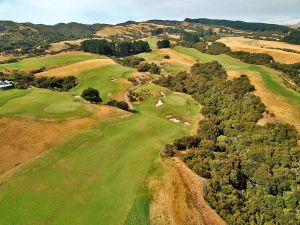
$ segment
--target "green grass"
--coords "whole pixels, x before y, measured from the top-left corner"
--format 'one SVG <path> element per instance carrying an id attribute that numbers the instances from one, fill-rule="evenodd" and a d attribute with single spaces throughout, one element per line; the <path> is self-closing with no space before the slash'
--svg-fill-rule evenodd
<path id="1" fill-rule="evenodd" d="M 169 113 L 182 117 L 189 115 L 189 119 L 193 119 L 197 114 L 198 106 L 190 96 L 173 94 L 168 92 L 168 98 L 174 99 L 177 106 L 166 104 L 160 108 L 154 107 L 159 97 L 151 96 L 141 104 L 135 106 L 140 112 L 124 118 L 114 118 L 100 122 L 98 126 L 90 130 L 81 132 L 70 138 L 43 157 L 30 164 L 22 166 L 20 171 L 7 180 L 2 181 L 0 188 L 0 224 L 11 225 L 15 224 L 30 225 L 49 224 L 53 225 L 86 224 L 90 225 L 149 224 L 149 210 L 151 198 L 151 194 L 147 188 L 147 181 L 148 177 L 159 172 L 161 168 L 159 157 L 159 152 L 162 146 L 175 138 L 187 135 L 191 132 L 189 127 L 171 122 L 164 116 Z M 40 106 L 47 102 L 46 109 L 56 113 L 56 107 L 65 109 L 64 104 L 60 105 L 57 97 L 49 101 L 49 93 L 44 95 L 43 90 L 35 89 L 22 98 L 26 98 L 21 101 L 10 103 L 18 99 L 15 99 L 5 104 L 6 109 L 29 111 L 37 116 L 44 107 Z M 32 102 L 31 96 L 39 91 L 40 100 L 38 104 L 34 104 L 28 107 L 25 102 Z M 146 87 L 158 95 L 161 90 L 168 91 L 165 89 L 151 84 Z M 57 105 L 49 106 L 49 102 Z M 99 87 L 107 84 L 103 82 Z M 22 103 L 24 107 L 17 107 Z M 113 72 L 117 68 L 111 68 Z"/>
<path id="2" fill-rule="evenodd" d="M 15 63 L 5 64 L 0 64 L 0 71 L 4 71 L 5 69 L 12 70 L 31 70 L 38 69 L 43 67 L 47 67 L 60 66 L 69 64 L 77 62 L 91 59 L 104 58 L 103 56 L 93 55 L 83 55 L 80 54 L 76 55 L 62 55 L 46 56 L 35 58 L 29 58 Z"/>
<path id="3" fill-rule="evenodd" d="M 109 99 L 108 94 L 112 94 L 113 95 L 121 91 L 123 87 L 122 83 L 118 81 L 120 81 L 120 79 L 127 79 L 128 75 L 133 71 L 133 69 L 121 66 L 122 65 L 110 65 L 81 73 L 78 78 L 79 80 L 79 85 L 75 87 L 72 91 L 74 93 L 80 95 L 85 88 L 92 87 L 97 89 L 101 92 L 100 94 L 104 101 L 108 100 Z M 112 77 L 118 80 L 112 81 Z"/>
<path id="4" fill-rule="evenodd" d="M 226 69 L 231 70 L 245 70 L 254 71 L 258 73 L 264 83 L 265 87 L 272 91 L 274 93 L 283 96 L 286 100 L 292 104 L 296 105 L 300 108 L 300 93 L 286 87 L 283 83 L 279 76 L 279 72 L 269 68 L 265 66 L 255 65 L 244 63 L 237 59 L 231 57 L 227 55 L 211 55 L 199 52 L 195 49 L 191 48 L 180 47 L 176 47 L 173 49 L 181 53 L 189 55 L 203 63 L 206 62 L 217 61 L 223 65 Z"/>
<path id="5" fill-rule="evenodd" d="M 82 117 L 89 116 L 85 109 L 81 102 L 76 102 L 73 96 L 69 93 L 53 91 L 42 89 L 33 88 L 29 90 L 9 90 L 0 92 L 0 116 L 30 116 L 38 118 L 56 119 L 60 120 L 73 117 Z"/>

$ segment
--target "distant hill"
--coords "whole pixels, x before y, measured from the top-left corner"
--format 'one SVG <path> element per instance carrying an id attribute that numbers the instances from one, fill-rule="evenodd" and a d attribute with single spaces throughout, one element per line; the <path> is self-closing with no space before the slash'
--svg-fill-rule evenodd
<path id="1" fill-rule="evenodd" d="M 0 21 L 0 52 L 13 53 L 11 54 L 22 53 L 34 53 L 40 51 L 45 48 L 51 43 L 60 41 L 91 37 L 98 30 L 102 27 L 107 26 L 106 24 L 97 24 L 89 25 L 77 23 L 61 23 L 54 25 L 49 25 L 26 23 L 18 23 L 10 21 Z"/>
<path id="2" fill-rule="evenodd" d="M 186 18 L 185 21 L 191 23 L 199 23 L 205 25 L 214 25 L 228 27 L 241 30 L 256 31 L 269 31 L 287 33 L 293 29 L 291 28 L 286 26 L 274 24 L 261 23 L 257 23 L 238 21 L 227 20 L 207 19 L 203 18 L 197 19 L 192 19 Z"/>
<path id="3" fill-rule="evenodd" d="M 93 37 L 95 36 L 114 39 L 115 38 L 135 39 L 150 36 L 154 33 L 166 32 L 167 33 L 178 34 L 178 32 L 187 31 L 202 33 L 212 27 L 214 31 L 220 28 L 230 28 L 241 31 L 250 32 L 269 32 L 280 33 L 280 37 L 288 36 L 291 31 L 296 31 L 293 28 L 281 25 L 261 23 L 250 23 L 241 21 L 221 20 L 207 19 L 203 18 L 197 19 L 190 19 L 188 18 L 183 21 L 173 20 L 150 20 L 142 22 L 129 21 L 115 25 L 103 24 L 92 24 L 92 25 L 73 22 L 71 23 L 61 23 L 54 25 L 50 25 L 26 23 L 18 23 L 11 21 L 0 21 L 0 54 L 31 54 L 42 53 L 48 48 L 51 43 Z M 293 34 L 293 37 L 287 40 L 295 39 Z"/>

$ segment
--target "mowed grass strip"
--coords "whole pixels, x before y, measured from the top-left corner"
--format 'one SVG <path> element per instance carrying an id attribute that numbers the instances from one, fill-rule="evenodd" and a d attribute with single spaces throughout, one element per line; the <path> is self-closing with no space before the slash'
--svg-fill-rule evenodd
<path id="1" fill-rule="evenodd" d="M 38 69 L 44 67 L 55 67 L 69 64 L 77 62 L 92 59 L 106 58 L 104 56 L 88 54 L 83 52 L 72 52 L 70 53 L 63 53 L 55 55 L 49 55 L 40 57 L 30 58 L 25 59 L 15 63 L 5 64 L 0 64 L 0 71 L 9 70 L 19 70 L 23 71 L 28 70 L 33 70 Z"/>
<path id="2" fill-rule="evenodd" d="M 147 189 L 147 178 L 158 170 L 161 166 L 159 162 L 159 152 L 162 146 L 176 138 L 190 134 L 190 127 L 168 121 L 162 113 L 160 108 L 155 107 L 158 97 L 149 97 L 145 102 L 136 106 L 140 112 L 127 117 L 111 119 L 102 122 L 96 127 L 88 131 L 82 132 L 69 139 L 63 144 L 47 155 L 34 163 L 23 168 L 23 172 L 15 175 L 10 179 L 2 182 L 0 186 L 0 224 L 26 224 L 30 225 L 45 224 L 57 225 L 68 224 L 84 224 L 94 225 L 105 224 L 109 225 L 130 224 L 149 224 L 149 207 L 151 195 Z M 180 105 L 180 109 L 189 106 L 192 110 L 190 119 L 195 118 L 198 107 L 188 96 L 182 95 L 190 105 Z M 164 110 L 169 106 L 166 103 Z M 179 113 L 184 111 L 178 109 Z"/>

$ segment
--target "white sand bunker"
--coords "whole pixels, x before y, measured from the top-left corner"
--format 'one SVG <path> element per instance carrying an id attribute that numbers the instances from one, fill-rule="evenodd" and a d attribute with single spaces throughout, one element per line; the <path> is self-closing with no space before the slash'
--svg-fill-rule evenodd
<path id="1" fill-rule="evenodd" d="M 118 79 L 112 76 L 110 78 L 111 81 L 117 81 Z"/>
<path id="2" fill-rule="evenodd" d="M 80 99 L 82 97 L 78 95 L 77 95 L 73 97 L 76 99 Z"/>
<path id="3" fill-rule="evenodd" d="M 163 105 L 163 103 L 161 99 L 159 99 L 156 105 L 156 107 L 159 107 Z"/>
<path id="4" fill-rule="evenodd" d="M 161 96 L 164 98 L 167 96 L 162 92 L 160 92 Z"/>
<path id="5" fill-rule="evenodd" d="M 184 122 L 184 125 L 189 126 L 191 125 L 190 122 L 186 122 L 188 121 Z"/>
<path id="6" fill-rule="evenodd" d="M 169 121 L 176 123 L 180 123 L 180 120 L 179 120 L 175 118 L 168 119 L 171 120 Z"/>

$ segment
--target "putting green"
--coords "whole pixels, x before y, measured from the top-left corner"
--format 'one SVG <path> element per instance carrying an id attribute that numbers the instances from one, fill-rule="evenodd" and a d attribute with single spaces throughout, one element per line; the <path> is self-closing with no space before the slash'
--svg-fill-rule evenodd
<path id="1" fill-rule="evenodd" d="M 32 116 L 37 118 L 56 119 L 60 120 L 69 118 L 74 117 L 84 117 L 89 115 L 84 106 L 82 102 L 75 102 L 74 97 L 70 93 L 53 91 L 42 89 L 34 88 L 29 90 L 11 90 L 0 92 L 0 116 Z"/>
<path id="2" fill-rule="evenodd" d="M 186 99 L 183 97 L 178 95 L 172 94 L 173 95 L 168 95 L 167 97 L 163 99 L 163 103 L 164 102 L 170 105 L 175 106 L 182 106 L 186 104 Z"/>

